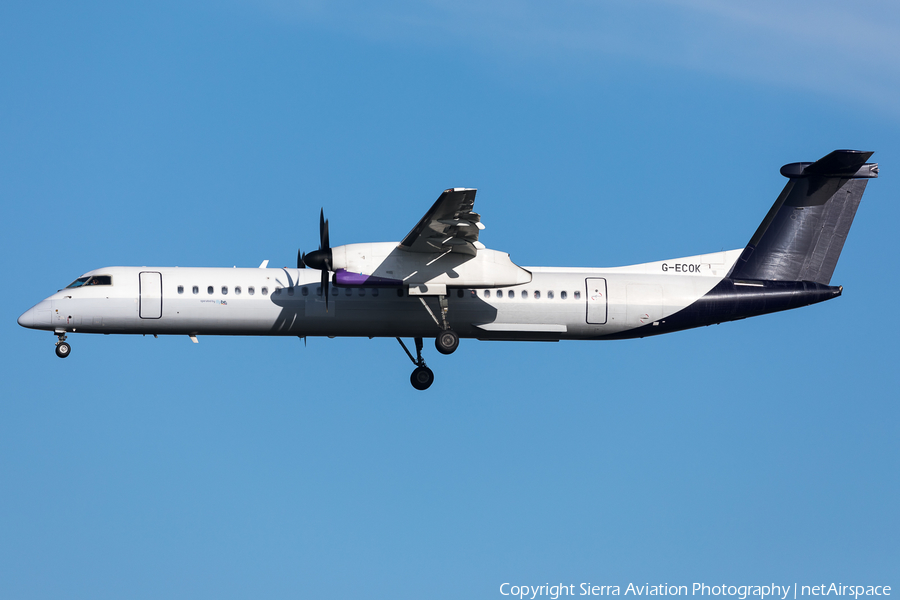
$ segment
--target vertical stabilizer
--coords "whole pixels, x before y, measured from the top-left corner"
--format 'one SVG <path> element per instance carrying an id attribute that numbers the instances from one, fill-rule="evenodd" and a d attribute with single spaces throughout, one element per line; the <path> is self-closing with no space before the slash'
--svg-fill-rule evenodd
<path id="1" fill-rule="evenodd" d="M 737 261 L 731 275 L 735 279 L 790 281 L 811 281 L 828 285 L 830 281 L 868 180 L 878 176 L 878 164 L 865 162 L 874 153 L 852 150 L 837 150 L 813 163 L 792 163 L 782 167 L 781 172 L 789 181 Z"/>

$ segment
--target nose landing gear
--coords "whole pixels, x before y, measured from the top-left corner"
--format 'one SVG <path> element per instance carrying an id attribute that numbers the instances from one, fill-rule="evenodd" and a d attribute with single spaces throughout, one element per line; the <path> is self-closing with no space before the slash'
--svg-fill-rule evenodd
<path id="1" fill-rule="evenodd" d="M 411 375 L 410 380 L 413 387 L 420 391 L 428 389 L 432 384 L 434 380 L 434 375 L 432 370 L 426 366 L 425 362 L 422 356 L 423 340 L 419 337 L 415 338 L 416 358 L 414 358 L 402 340 L 398 336 L 397 340 L 416 367 Z"/>
<path id="2" fill-rule="evenodd" d="M 60 358 L 65 358 L 70 355 L 71 350 L 71 346 L 65 341 L 66 337 L 65 332 L 58 334 L 59 341 L 56 343 L 56 347 L 55 351 L 56 355 Z"/>

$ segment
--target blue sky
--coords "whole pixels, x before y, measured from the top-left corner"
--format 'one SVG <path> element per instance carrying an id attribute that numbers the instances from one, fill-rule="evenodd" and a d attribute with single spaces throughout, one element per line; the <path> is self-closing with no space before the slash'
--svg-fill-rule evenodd
<path id="1" fill-rule="evenodd" d="M 609 2 L 251 2 L 5 3 L 0 12 L 0 186 L 5 234 L 0 242 L 8 292 L 2 296 L 4 390 L 0 416 L 0 596 L 20 598 L 298 597 L 495 598 L 501 584 L 764 583 L 900 585 L 898 395 L 895 257 L 900 124 L 899 9 L 889 2 L 737 5 L 705 1 Z M 742 247 L 782 189 L 781 164 L 816 159 L 837 148 L 873 149 L 883 175 L 869 185 L 832 282 L 846 287 L 842 298 L 805 309 L 644 340 L 549 344 L 463 341 L 454 356 L 441 357 L 425 346 L 437 381 L 425 395 L 411 390 L 408 361 L 394 340 L 201 338 L 70 336 L 74 354 L 63 362 L 53 355 L 53 335 L 18 328 L 17 315 L 87 270 L 112 265 L 247 266 L 292 264 L 298 248 L 316 248 L 318 209 L 324 205 L 333 244 L 401 239 L 447 186 L 477 187 L 483 242 L 527 266 L 614 266 Z"/>

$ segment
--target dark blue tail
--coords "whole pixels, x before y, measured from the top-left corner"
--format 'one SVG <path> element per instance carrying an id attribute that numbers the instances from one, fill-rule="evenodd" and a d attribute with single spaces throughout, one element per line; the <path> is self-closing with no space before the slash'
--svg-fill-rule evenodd
<path id="1" fill-rule="evenodd" d="M 737 261 L 731 275 L 732 280 L 810 281 L 828 285 L 830 281 L 868 180 L 878 176 L 878 164 L 865 162 L 874 153 L 852 150 L 836 150 L 814 163 L 792 163 L 782 167 L 781 172 L 789 181 Z"/>

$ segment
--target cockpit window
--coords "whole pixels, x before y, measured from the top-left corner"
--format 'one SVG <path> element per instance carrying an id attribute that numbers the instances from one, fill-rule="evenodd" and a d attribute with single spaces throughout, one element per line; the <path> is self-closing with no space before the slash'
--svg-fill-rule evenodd
<path id="1" fill-rule="evenodd" d="M 73 288 L 81 287 L 83 285 L 88 281 L 89 277 L 81 277 L 72 282 L 71 284 L 66 287 L 66 289 Z"/>
<path id="2" fill-rule="evenodd" d="M 92 276 L 81 277 L 77 279 L 69 285 L 68 285 L 66 289 L 97 285 L 111 285 L 111 276 L 103 275 L 96 275 Z"/>

